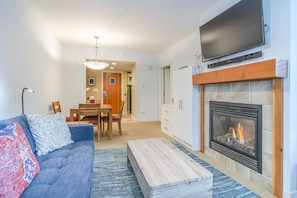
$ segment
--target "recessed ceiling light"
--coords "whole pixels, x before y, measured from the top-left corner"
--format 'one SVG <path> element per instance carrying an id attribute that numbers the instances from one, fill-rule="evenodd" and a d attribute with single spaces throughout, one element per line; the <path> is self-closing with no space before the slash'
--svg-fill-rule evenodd
<path id="1" fill-rule="evenodd" d="M 110 63 L 113 65 L 117 65 L 117 63 L 113 62 L 114 63 Z"/>
<path id="2" fill-rule="evenodd" d="M 113 69 L 115 68 L 112 66 L 108 68 Z"/>

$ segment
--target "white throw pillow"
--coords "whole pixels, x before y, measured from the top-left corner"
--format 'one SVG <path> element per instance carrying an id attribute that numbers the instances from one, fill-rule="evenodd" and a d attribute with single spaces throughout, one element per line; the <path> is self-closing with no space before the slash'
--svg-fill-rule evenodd
<path id="1" fill-rule="evenodd" d="M 33 114 L 26 114 L 27 118 L 31 132 L 36 144 L 37 155 L 43 155 L 67 145 L 73 142 L 71 138 L 71 134 L 66 121 L 65 116 L 61 113 L 54 114 L 43 115 Z"/>

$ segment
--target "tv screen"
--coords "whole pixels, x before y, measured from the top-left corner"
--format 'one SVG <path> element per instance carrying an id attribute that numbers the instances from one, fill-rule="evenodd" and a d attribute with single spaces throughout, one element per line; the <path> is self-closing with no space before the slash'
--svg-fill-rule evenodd
<path id="1" fill-rule="evenodd" d="M 200 27 L 200 36 L 202 55 L 202 60 L 206 61 L 218 58 L 255 47 L 264 44 L 264 26 L 263 21 L 262 0 L 242 0 L 236 4 Z"/>

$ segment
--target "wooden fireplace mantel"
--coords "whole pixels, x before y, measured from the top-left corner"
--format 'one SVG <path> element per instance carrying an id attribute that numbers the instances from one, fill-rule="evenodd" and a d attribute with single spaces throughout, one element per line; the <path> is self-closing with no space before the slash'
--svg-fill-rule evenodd
<path id="1" fill-rule="evenodd" d="M 263 61 L 230 68 L 218 70 L 193 75 L 193 84 L 208 84 L 228 82 L 248 81 L 257 80 L 261 80 L 277 78 L 282 78 L 287 77 L 287 62 L 284 60 L 280 60 L 272 59 L 270 60 Z"/>
<path id="2" fill-rule="evenodd" d="M 204 153 L 204 85 L 209 84 L 223 83 L 240 82 L 246 81 L 265 80 L 272 79 L 273 115 L 272 121 L 273 125 L 273 131 L 272 166 L 272 192 L 275 196 L 280 197 L 282 196 L 282 160 L 283 138 L 283 94 L 283 78 L 287 77 L 287 60 L 282 60 L 270 59 L 272 60 L 267 60 L 239 66 L 223 69 L 202 73 L 192 75 L 192 82 L 196 85 L 200 85 L 200 146 L 201 144 L 200 151 Z"/>

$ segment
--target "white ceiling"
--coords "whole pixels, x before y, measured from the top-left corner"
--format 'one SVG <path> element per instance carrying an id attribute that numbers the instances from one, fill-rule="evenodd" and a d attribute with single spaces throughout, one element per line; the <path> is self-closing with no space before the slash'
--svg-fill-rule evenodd
<path id="1" fill-rule="evenodd" d="M 98 42 L 100 48 L 140 51 L 149 52 L 160 52 L 194 32 L 199 28 L 199 15 L 220 0 L 28 0 L 37 11 L 57 37 L 62 44 L 86 47 L 93 47 L 95 43 L 94 35 L 98 35 L 100 38 Z"/>

